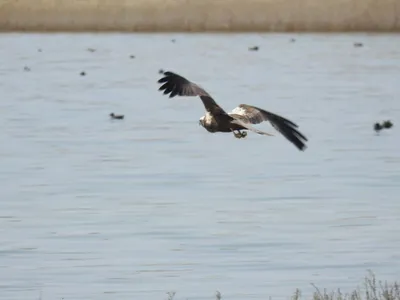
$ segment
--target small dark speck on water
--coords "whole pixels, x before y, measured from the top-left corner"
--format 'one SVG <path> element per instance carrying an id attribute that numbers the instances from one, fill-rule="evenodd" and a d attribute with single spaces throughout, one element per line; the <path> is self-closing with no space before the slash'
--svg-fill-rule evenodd
<path id="1" fill-rule="evenodd" d="M 25 66 L 24 69 L 24 71 L 30 71 L 31 69 L 29 67 Z"/>
<path id="2" fill-rule="evenodd" d="M 110 117 L 113 119 L 117 119 L 121 120 L 124 119 L 124 115 L 117 115 L 113 113 L 110 113 Z"/>
<path id="3" fill-rule="evenodd" d="M 255 47 L 249 47 L 249 51 L 258 51 L 259 49 L 259 47 L 257 46 L 253 46 Z"/>
<path id="4" fill-rule="evenodd" d="M 358 43 L 354 43 L 354 47 L 361 47 L 364 45 L 362 43 L 356 42 Z"/>
<path id="5" fill-rule="evenodd" d="M 375 123 L 374 125 L 374 129 L 377 133 L 378 132 L 383 129 L 382 125 L 378 123 Z"/>
<path id="6" fill-rule="evenodd" d="M 134 55 L 130 55 L 130 58 L 133 59 L 136 57 Z"/>
<path id="7" fill-rule="evenodd" d="M 80 74 L 81 76 L 85 76 L 86 74 L 83 70 Z"/>
<path id="8" fill-rule="evenodd" d="M 374 124 L 374 129 L 377 133 L 378 132 L 384 129 L 390 129 L 393 125 L 393 123 L 389 120 L 385 120 L 387 121 L 382 122 L 382 124 L 381 124 L 378 122 Z"/>
<path id="9" fill-rule="evenodd" d="M 38 52 L 42 52 L 42 48 L 41 50 L 39 47 Z"/>

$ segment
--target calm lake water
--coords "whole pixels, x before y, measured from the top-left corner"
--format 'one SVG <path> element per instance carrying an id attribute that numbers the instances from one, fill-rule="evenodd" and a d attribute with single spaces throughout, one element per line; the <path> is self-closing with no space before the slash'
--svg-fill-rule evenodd
<path id="1" fill-rule="evenodd" d="M 119 299 L 166 299 L 168 291 L 177 291 L 175 299 L 214 299 L 215 291 L 219 289 L 224 299 L 288 299 L 297 287 L 309 296 L 315 283 L 319 288 L 350 290 L 360 285 L 369 268 L 382 280 L 399 280 L 400 267 L 400 35 L 288 35 L 270 34 L 226 35 L 30 34 L 1 34 L 0 39 L 1 108 L 0 129 L 0 299 Z M 158 91 L 159 68 L 174 71 L 201 85 L 226 109 L 230 110 L 240 103 L 252 104 L 282 115 L 296 122 L 309 140 L 307 151 L 300 152 L 280 135 L 266 137 L 251 133 L 244 139 L 235 139 L 232 134 L 210 134 L 197 124 L 205 111 L 199 98 L 178 97 L 170 99 Z M 377 135 L 372 129 L 373 123 L 387 119 L 394 121 L 394 127 Z M 112 122 L 107 115 L 112 112 L 125 114 L 125 120 Z M 267 122 L 257 127 L 276 133 Z M 247 51 L 254 44 L 261 48 L 256 52 Z M 354 42 L 363 42 L 363 47 L 354 47 Z"/>

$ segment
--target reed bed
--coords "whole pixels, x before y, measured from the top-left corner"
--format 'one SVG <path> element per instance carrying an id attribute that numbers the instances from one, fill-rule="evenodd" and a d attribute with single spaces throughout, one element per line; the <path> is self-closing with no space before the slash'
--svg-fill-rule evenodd
<path id="1" fill-rule="evenodd" d="M 0 31 L 65 31 L 69 32 L 114 31 L 139 32 L 203 32 L 207 31 L 222 32 L 310 32 L 348 32 L 352 31 L 393 32 L 400 31 L 400 0 L 240 0 L 87 0 L 0 0 Z"/>
<path id="2" fill-rule="evenodd" d="M 339 289 L 332 291 L 328 291 L 325 289 L 318 288 L 316 285 L 312 284 L 314 286 L 315 290 L 311 297 L 307 297 L 304 299 L 320 300 L 400 300 L 400 287 L 399 283 L 395 281 L 390 283 L 387 282 L 377 281 L 375 275 L 370 270 L 369 273 L 364 279 L 363 285 L 354 289 L 354 290 L 347 292 L 343 292 Z M 299 300 L 303 299 L 300 289 L 297 289 L 292 297 L 292 300 Z"/>
<path id="3" fill-rule="evenodd" d="M 300 300 L 304 299 L 315 300 L 400 300 L 400 284 L 396 281 L 389 283 L 387 282 L 377 281 L 373 272 L 369 271 L 367 276 L 365 276 L 363 284 L 351 291 L 343 292 L 339 289 L 332 291 L 328 291 L 325 289 L 320 288 L 311 283 L 314 288 L 314 291 L 312 295 L 303 296 L 300 289 L 296 289 L 294 293 L 291 297 L 291 300 Z M 167 292 L 167 300 L 178 300 L 174 291 Z M 226 299 L 218 290 L 216 293 L 216 300 Z M 266 296 L 265 299 L 273 300 L 273 298 Z"/>

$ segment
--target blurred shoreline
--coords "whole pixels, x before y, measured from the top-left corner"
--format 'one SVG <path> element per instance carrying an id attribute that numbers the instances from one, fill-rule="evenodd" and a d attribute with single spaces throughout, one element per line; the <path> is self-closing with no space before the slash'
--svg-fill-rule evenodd
<path id="1" fill-rule="evenodd" d="M 313 0 L 251 0 L 247 1 L 229 0 L 176 0 L 164 1 L 94 0 L 17 0 L 2 0 L 0 4 L 0 31 L 5 32 L 19 31 L 46 32 L 82 32 L 103 31 L 140 32 L 319 32 L 400 32 L 400 0 L 327 0 L 323 1 Z"/>

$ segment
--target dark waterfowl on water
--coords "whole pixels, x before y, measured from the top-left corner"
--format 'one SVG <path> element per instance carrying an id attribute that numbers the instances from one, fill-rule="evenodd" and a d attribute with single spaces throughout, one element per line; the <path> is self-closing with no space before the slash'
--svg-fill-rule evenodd
<path id="1" fill-rule="evenodd" d="M 374 129 L 377 133 L 378 132 L 383 129 L 383 126 L 379 123 L 375 123 L 374 125 Z"/>
<path id="2" fill-rule="evenodd" d="M 124 115 L 115 115 L 114 113 L 110 113 L 110 117 L 113 119 L 124 119 Z"/>
<path id="3" fill-rule="evenodd" d="M 385 120 L 387 121 L 382 122 L 382 124 L 378 123 L 378 122 L 374 124 L 374 129 L 377 133 L 378 132 L 384 129 L 390 129 L 393 125 L 393 123 L 389 120 Z"/>
<path id="4" fill-rule="evenodd" d="M 393 123 L 389 120 L 385 121 L 384 121 L 382 125 L 384 129 L 385 128 L 388 129 L 392 127 L 393 125 Z"/>
<path id="5" fill-rule="evenodd" d="M 306 148 L 305 142 L 307 138 L 297 130 L 297 124 L 281 116 L 254 106 L 243 104 L 239 105 L 229 113 L 225 112 L 205 90 L 198 85 L 175 73 L 167 71 L 162 78 L 157 81 L 163 85 L 158 89 L 163 92 L 166 96 L 168 93 L 170 98 L 177 96 L 199 96 L 202 101 L 206 111 L 205 116 L 201 117 L 198 124 L 205 128 L 208 132 L 213 133 L 217 132 L 232 133 L 237 138 L 243 138 L 247 136 L 245 130 L 249 130 L 261 135 L 272 136 L 272 134 L 254 128 L 251 124 L 258 124 L 267 121 L 289 141 L 300 150 L 304 151 Z"/>
<path id="6" fill-rule="evenodd" d="M 249 47 L 249 51 L 258 51 L 259 49 L 259 47 L 257 46 L 253 46 L 255 47 Z"/>

